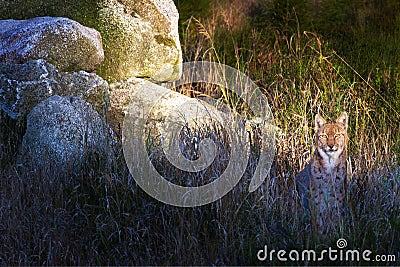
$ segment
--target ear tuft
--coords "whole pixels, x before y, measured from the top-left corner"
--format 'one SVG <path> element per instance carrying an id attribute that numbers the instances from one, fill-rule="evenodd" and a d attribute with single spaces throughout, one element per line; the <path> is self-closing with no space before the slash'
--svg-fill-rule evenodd
<path id="1" fill-rule="evenodd" d="M 323 118 L 318 114 L 315 117 L 315 131 L 318 132 L 321 127 L 326 123 L 326 120 Z"/>
<path id="2" fill-rule="evenodd" d="M 342 125 L 347 131 L 348 123 L 348 116 L 346 112 L 342 112 L 336 120 L 337 123 L 342 124 Z"/>

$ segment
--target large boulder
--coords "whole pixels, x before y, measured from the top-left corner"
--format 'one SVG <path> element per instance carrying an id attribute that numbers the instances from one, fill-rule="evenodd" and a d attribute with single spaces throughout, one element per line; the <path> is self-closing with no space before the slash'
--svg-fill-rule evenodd
<path id="1" fill-rule="evenodd" d="M 54 94 L 69 96 L 74 96 L 79 97 L 90 103 L 93 107 L 101 116 L 105 116 L 109 105 L 109 100 L 110 96 L 109 91 L 109 84 L 99 76 L 93 73 L 88 73 L 84 71 L 77 72 L 67 72 L 59 73 L 58 79 L 61 89 Z"/>
<path id="2" fill-rule="evenodd" d="M 52 65 L 43 60 L 31 60 L 24 64 L 16 64 L 0 63 L 0 109 L 4 110 L 7 115 L 14 119 L 23 119 L 33 107 L 41 101 L 55 94 L 80 97 L 91 103 L 98 113 L 104 116 L 104 111 L 108 103 L 109 95 L 109 87 L 108 83 L 94 73 L 88 73 L 83 71 L 70 73 L 64 72 L 58 72 L 56 68 Z"/>
<path id="3" fill-rule="evenodd" d="M 41 16 L 68 17 L 86 26 L 98 30 L 102 36 L 105 55 L 105 60 L 96 72 L 108 81 L 115 81 L 135 77 L 152 77 L 155 81 L 174 80 L 180 73 L 179 63 L 181 63 L 182 59 L 178 30 L 178 19 L 179 15 L 175 6 L 173 0 L 137 0 L 133 1 L 121 0 L 38 0 L 27 1 L 19 0 L 2 0 L 0 4 L 0 19 L 23 19 Z M 162 70 L 171 70 L 161 75 L 157 75 Z"/>
<path id="4" fill-rule="evenodd" d="M 96 156 L 111 163 L 114 155 L 114 149 L 113 132 L 89 103 L 77 97 L 63 96 L 54 95 L 35 106 L 28 115 L 26 132 L 23 138 L 23 146 L 24 156 L 34 160 L 38 167 L 49 165 L 66 168 L 71 168 L 85 162 L 86 158 Z"/>
<path id="5" fill-rule="evenodd" d="M 219 111 L 211 105 L 199 99 L 189 97 L 185 95 L 142 79 L 131 79 L 110 84 L 110 106 L 107 115 L 108 121 L 116 133 L 122 134 L 122 129 L 126 120 L 126 116 L 128 112 L 133 113 L 129 116 L 139 119 L 145 119 L 148 127 L 155 127 L 157 132 L 168 131 L 164 124 L 184 125 L 192 120 L 192 118 L 197 118 L 202 122 L 206 121 L 210 123 L 210 119 L 216 116 L 220 118 L 228 116 L 224 113 Z"/>
<path id="6" fill-rule="evenodd" d="M 55 66 L 60 71 L 77 71 L 84 70 L 90 72 L 94 71 L 104 59 L 104 54 L 101 37 L 98 31 L 81 25 L 77 22 L 66 18 L 39 17 L 26 20 L 4 20 L 0 21 L 0 61 L 10 63 L 24 63 L 32 59 L 44 59 Z"/>
<path id="7" fill-rule="evenodd" d="M 107 115 L 107 119 L 114 131 L 120 135 L 122 134 L 123 120 L 135 93 L 142 88 L 142 86 L 146 81 L 142 79 L 129 79 L 127 80 L 114 83 L 110 84 L 110 102 L 109 109 Z"/>

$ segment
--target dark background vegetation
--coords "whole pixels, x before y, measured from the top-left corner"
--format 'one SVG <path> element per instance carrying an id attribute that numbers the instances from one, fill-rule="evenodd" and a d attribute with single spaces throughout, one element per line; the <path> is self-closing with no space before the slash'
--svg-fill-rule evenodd
<path id="1" fill-rule="evenodd" d="M 175 0 L 180 14 L 180 32 L 184 61 L 208 60 L 223 63 L 240 70 L 250 76 L 265 94 L 273 112 L 278 130 L 276 136 L 276 154 L 269 177 L 262 187 L 252 194 L 247 193 L 251 167 L 236 188 L 216 203 L 196 208 L 178 208 L 169 206 L 152 199 L 137 186 L 127 170 L 122 156 L 113 166 L 105 166 L 101 159 L 89 156 L 82 171 L 65 170 L 61 171 L 52 166 L 32 172 L 35 162 L 19 165 L 16 160 L 24 126 L 9 122 L 1 124 L 0 156 L 0 265 L 145 265 L 150 264 L 173 265 L 272 265 L 283 264 L 277 261 L 258 262 L 257 251 L 267 245 L 271 249 L 314 249 L 319 251 L 330 246 L 335 248 L 337 238 L 346 238 L 349 249 L 370 250 L 375 254 L 395 254 L 398 261 L 388 265 L 398 265 L 400 256 L 400 172 L 399 164 L 400 116 L 400 3 L 396 0 L 315 0 L 311 1 L 257 0 Z M 312 155 L 313 118 L 318 113 L 333 120 L 343 109 L 349 113 L 349 162 L 352 167 L 352 180 L 350 184 L 345 218 L 340 227 L 326 235 L 318 235 L 308 227 L 299 208 L 293 177 L 308 163 Z M 325 261 L 318 264 L 343 265 L 377 264 L 377 262 L 333 262 Z M 167 171 L 173 176 L 176 170 L 169 165 Z M 305 264 L 288 261 L 288 265 Z"/>

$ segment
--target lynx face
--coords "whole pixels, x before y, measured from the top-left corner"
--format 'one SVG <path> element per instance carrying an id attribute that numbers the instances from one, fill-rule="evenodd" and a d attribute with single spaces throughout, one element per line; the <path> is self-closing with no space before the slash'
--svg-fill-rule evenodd
<path id="1" fill-rule="evenodd" d="M 348 138 L 347 133 L 347 125 L 348 119 L 346 113 L 342 113 L 337 119 L 336 122 L 331 122 L 327 123 L 319 114 L 315 118 L 315 132 L 316 132 L 314 141 L 317 149 L 322 158 L 337 159 L 347 147 L 347 142 Z"/>

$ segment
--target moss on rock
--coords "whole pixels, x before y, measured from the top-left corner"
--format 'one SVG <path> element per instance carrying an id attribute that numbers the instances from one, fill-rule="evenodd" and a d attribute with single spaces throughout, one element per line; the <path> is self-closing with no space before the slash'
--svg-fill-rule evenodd
<path id="1" fill-rule="evenodd" d="M 152 78 L 162 81 L 175 79 L 180 73 L 178 67 L 173 67 L 182 62 L 182 58 L 178 32 L 178 13 L 172 0 L 163 1 L 157 0 L 142 0 L 138 1 L 118 0 L 33 0 L 28 2 L 20 0 L 2 0 L 0 4 L 0 19 L 24 19 L 41 16 L 52 16 L 67 17 L 77 21 L 83 25 L 98 30 L 102 36 L 105 59 L 98 69 L 97 74 L 109 81 L 116 81 L 134 77 L 141 77 Z M 170 72 L 170 75 L 158 75 L 162 70 L 176 68 L 178 71 Z"/>

